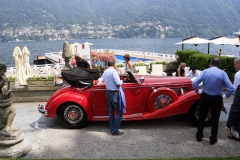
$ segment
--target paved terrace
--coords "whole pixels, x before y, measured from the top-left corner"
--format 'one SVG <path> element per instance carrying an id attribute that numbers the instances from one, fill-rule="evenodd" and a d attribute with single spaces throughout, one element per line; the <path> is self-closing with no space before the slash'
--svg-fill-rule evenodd
<path id="1" fill-rule="evenodd" d="M 47 102 L 36 102 L 32 103 L 15 103 L 14 105 L 17 113 L 14 122 L 15 126 L 22 129 L 26 136 L 25 138 L 31 142 L 32 150 L 22 158 L 53 159 L 65 158 L 84 159 L 118 159 L 122 158 L 127 159 L 163 158 L 206 157 L 221 157 L 238 156 L 240 155 L 239 142 L 228 139 L 225 127 L 226 121 L 228 114 L 226 115 L 222 112 L 219 125 L 219 130 L 218 143 L 213 146 L 209 144 L 210 127 L 204 128 L 204 137 L 202 142 L 197 142 L 195 138 L 197 128 L 190 125 L 185 115 L 174 116 L 166 119 L 160 119 L 140 121 L 123 122 L 120 129 L 125 132 L 123 136 L 112 136 L 109 132 L 109 127 L 108 122 L 92 122 L 85 128 L 72 130 L 63 128 L 59 123 L 57 118 L 50 119 L 46 118 L 37 111 L 37 106 L 39 103 L 44 104 Z M 231 103 L 230 100 L 224 103 L 228 111 L 229 111 Z"/>

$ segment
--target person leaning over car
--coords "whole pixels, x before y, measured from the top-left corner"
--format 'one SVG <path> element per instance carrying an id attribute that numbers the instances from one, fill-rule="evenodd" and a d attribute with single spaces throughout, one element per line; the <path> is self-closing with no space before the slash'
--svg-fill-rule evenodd
<path id="1" fill-rule="evenodd" d="M 235 140 L 240 141 L 239 135 L 240 131 L 240 58 L 236 58 L 234 61 L 234 67 L 237 72 L 234 77 L 234 84 L 233 82 L 234 88 L 234 97 L 229 114 L 229 115 L 226 126 L 227 127 L 228 137 L 229 138 Z"/>
<path id="2" fill-rule="evenodd" d="M 192 66 L 190 71 L 188 72 L 186 76 L 192 78 L 197 77 L 201 74 L 200 73 L 196 68 L 195 66 Z"/>
<path id="3" fill-rule="evenodd" d="M 108 108 L 109 121 L 110 125 L 110 131 L 112 135 L 121 135 L 124 133 L 119 131 L 122 119 L 122 114 L 123 112 L 121 106 L 120 108 L 121 97 L 119 97 L 119 93 L 120 91 L 119 89 L 123 82 L 120 79 L 117 72 L 114 68 L 115 68 L 115 62 L 114 60 L 110 60 L 109 62 L 108 60 L 108 67 L 104 72 L 102 76 L 102 78 L 106 87 L 106 96 Z M 114 109 L 116 111 L 116 115 L 114 118 Z"/>
<path id="4" fill-rule="evenodd" d="M 75 58 L 77 67 L 87 68 L 91 69 L 91 67 L 89 63 L 81 57 L 80 53 L 76 53 Z"/>
<path id="5" fill-rule="evenodd" d="M 227 75 L 225 71 L 219 69 L 221 62 L 219 58 L 213 58 L 210 62 L 210 68 L 203 70 L 199 77 L 198 77 L 194 80 L 192 84 L 195 91 L 201 95 L 199 104 L 200 104 L 199 108 L 199 112 L 198 129 L 196 134 L 196 138 L 199 143 L 202 139 L 205 120 L 207 116 L 209 109 L 211 109 L 212 123 L 210 140 L 210 144 L 213 145 L 217 143 L 218 125 L 221 110 L 223 102 L 223 98 L 229 98 L 233 92 L 234 90 L 233 86 Z M 222 96 L 223 86 L 226 86 L 227 92 L 223 95 Z M 199 85 L 202 81 L 202 89 L 199 89 Z"/>

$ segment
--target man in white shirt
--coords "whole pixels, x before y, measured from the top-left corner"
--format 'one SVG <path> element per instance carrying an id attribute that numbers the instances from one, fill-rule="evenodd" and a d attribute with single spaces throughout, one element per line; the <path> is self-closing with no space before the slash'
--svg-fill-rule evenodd
<path id="1" fill-rule="evenodd" d="M 192 66 L 190 71 L 188 72 L 186 76 L 192 78 L 197 77 L 201 74 L 200 73 L 196 68 L 195 66 Z"/>

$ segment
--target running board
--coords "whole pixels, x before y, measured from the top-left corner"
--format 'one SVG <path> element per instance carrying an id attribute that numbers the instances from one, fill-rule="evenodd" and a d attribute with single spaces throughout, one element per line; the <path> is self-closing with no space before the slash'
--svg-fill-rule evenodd
<path id="1" fill-rule="evenodd" d="M 143 114 L 141 113 L 136 113 L 138 114 L 127 115 L 123 115 L 123 120 L 122 118 L 123 121 L 134 120 L 139 120 L 143 119 Z M 107 116 L 93 116 L 92 119 L 92 121 L 108 121 L 109 119 L 109 117 Z"/>

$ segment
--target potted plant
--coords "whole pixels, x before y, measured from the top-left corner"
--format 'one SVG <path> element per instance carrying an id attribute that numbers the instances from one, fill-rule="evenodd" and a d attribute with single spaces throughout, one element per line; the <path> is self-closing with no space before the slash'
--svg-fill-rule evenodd
<path id="1" fill-rule="evenodd" d="M 30 76 L 27 80 L 27 85 L 30 86 L 48 86 L 55 85 L 55 77 L 52 75 L 40 75 L 38 76 Z"/>
<path id="2" fill-rule="evenodd" d="M 142 62 L 137 62 L 139 63 L 134 63 L 133 66 L 135 69 L 139 70 L 138 74 L 141 75 L 146 75 L 147 73 L 147 65 L 146 64 Z"/>
<path id="3" fill-rule="evenodd" d="M 16 78 L 15 76 L 11 76 L 7 77 L 9 82 L 11 86 L 15 86 L 15 82 Z"/>
<path id="4" fill-rule="evenodd" d="M 117 64 L 117 69 L 119 74 L 124 74 L 125 72 L 125 68 L 124 64 Z"/>
<path id="5" fill-rule="evenodd" d="M 151 62 L 150 64 L 150 68 L 152 72 L 151 73 L 151 74 L 156 75 L 162 75 L 163 73 L 163 65 L 167 63 L 164 61 L 154 61 L 156 62 Z"/>

